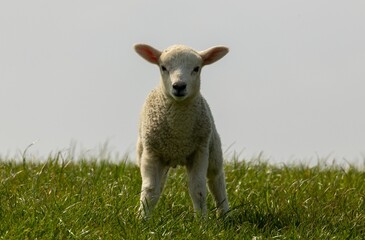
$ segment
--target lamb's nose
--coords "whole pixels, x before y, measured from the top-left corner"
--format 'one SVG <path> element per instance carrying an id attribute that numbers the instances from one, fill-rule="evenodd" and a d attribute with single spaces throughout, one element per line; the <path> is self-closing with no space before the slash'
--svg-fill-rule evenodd
<path id="1" fill-rule="evenodd" d="M 177 92 L 184 91 L 186 88 L 186 83 L 182 82 L 177 82 L 172 85 L 173 89 L 177 91 Z"/>

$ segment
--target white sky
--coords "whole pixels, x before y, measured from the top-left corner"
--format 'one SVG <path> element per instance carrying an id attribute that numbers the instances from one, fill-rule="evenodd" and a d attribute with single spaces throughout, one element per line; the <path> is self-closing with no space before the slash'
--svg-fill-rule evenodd
<path id="1" fill-rule="evenodd" d="M 39 1 L 14 0 L 0 2 L 0 156 L 18 156 L 31 142 L 39 140 L 27 153 L 42 156 L 69 148 L 71 142 L 75 141 L 82 152 L 97 153 L 104 142 L 109 141 L 110 150 L 122 154 L 129 152 L 134 153 L 139 112 L 147 94 L 160 81 L 157 68 L 141 59 L 132 49 L 135 43 L 145 42 L 162 49 L 176 43 L 182 43 L 200 50 L 216 45 L 227 45 L 231 52 L 220 61 L 203 69 L 202 78 L 202 92 L 210 104 L 222 139 L 224 151 L 233 144 L 229 151 L 242 152 L 242 156 L 251 157 L 262 151 L 273 161 L 284 162 L 295 159 L 309 159 L 328 156 L 355 161 L 365 159 L 365 0 L 314 0 L 300 1 L 296 0 L 222 1 L 217 4 L 210 1 L 101 1 L 87 0 Z"/>

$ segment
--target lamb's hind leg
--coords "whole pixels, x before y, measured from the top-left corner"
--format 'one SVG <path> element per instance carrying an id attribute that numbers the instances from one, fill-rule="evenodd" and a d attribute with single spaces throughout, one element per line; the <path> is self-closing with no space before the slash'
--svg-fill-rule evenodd
<path id="1" fill-rule="evenodd" d="M 157 203 L 158 200 L 163 189 L 164 184 L 167 176 L 168 167 L 162 164 L 160 160 L 156 157 L 150 154 L 143 153 L 141 159 L 140 168 L 142 180 L 142 186 L 141 191 L 139 213 L 142 218 L 147 218 Z"/>
<path id="2" fill-rule="evenodd" d="M 211 153 L 210 160 L 207 177 L 208 179 L 208 183 L 209 189 L 213 196 L 216 203 L 216 206 L 218 211 L 218 215 L 221 216 L 227 212 L 229 211 L 229 205 L 226 190 L 225 176 L 223 168 L 223 159 L 221 151 L 220 151 L 215 154 Z"/>
<path id="3" fill-rule="evenodd" d="M 193 202 L 194 208 L 195 213 L 199 215 L 205 216 L 207 211 L 206 200 L 207 189 L 206 184 L 206 176 L 208 165 L 208 154 L 204 151 L 198 151 L 193 157 L 187 166 L 187 170 L 189 179 L 189 191 Z"/>
<path id="4" fill-rule="evenodd" d="M 229 209 L 228 199 L 227 196 L 226 191 L 225 176 L 223 171 L 221 171 L 215 175 L 210 176 L 209 174 L 208 177 L 208 185 L 211 192 L 214 198 L 218 212 L 219 217 L 220 216 L 226 213 Z"/>

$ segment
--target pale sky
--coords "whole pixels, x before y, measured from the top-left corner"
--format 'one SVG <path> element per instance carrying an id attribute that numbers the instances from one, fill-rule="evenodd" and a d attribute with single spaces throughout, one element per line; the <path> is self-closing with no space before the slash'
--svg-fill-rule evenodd
<path id="1" fill-rule="evenodd" d="M 223 150 L 241 152 L 241 156 L 249 158 L 262 152 L 272 162 L 285 162 L 297 159 L 315 159 L 328 156 L 352 162 L 364 160 L 365 152 L 365 0 L 314 0 L 300 1 L 296 0 L 222 1 L 215 3 L 211 1 L 106 1 L 84 0 L 74 1 L 24 0 L 0 1 L 0 153 L 1 157 L 18 156 L 32 142 L 37 141 L 28 151 L 29 156 L 43 156 L 60 151 L 66 151 L 73 143 L 83 153 L 97 154 L 101 146 L 108 140 L 111 152 L 134 155 L 139 113 L 147 93 L 160 82 L 158 68 L 142 59 L 132 50 L 135 43 L 147 43 L 161 50 L 173 44 L 184 44 L 201 51 L 215 45 L 226 45 L 231 51 L 220 61 L 204 68 L 202 75 L 202 93 L 210 104 L 223 145 Z"/>

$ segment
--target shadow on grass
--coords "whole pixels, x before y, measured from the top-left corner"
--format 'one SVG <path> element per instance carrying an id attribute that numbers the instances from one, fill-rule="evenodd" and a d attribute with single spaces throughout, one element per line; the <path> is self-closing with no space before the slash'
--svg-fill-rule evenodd
<path id="1" fill-rule="evenodd" d="M 224 218 L 224 222 L 225 228 L 229 228 L 233 229 L 237 232 L 246 231 L 251 227 L 251 232 L 269 237 L 283 235 L 309 237 L 323 237 L 336 236 L 345 239 L 364 236 L 365 232 L 365 225 L 350 221 L 346 222 L 343 221 L 339 222 L 333 219 L 333 216 L 326 217 L 320 214 L 321 217 L 308 217 L 296 213 L 292 211 L 286 211 L 286 212 L 279 210 L 272 212 L 252 206 L 241 205 L 233 208 Z"/>
<path id="2" fill-rule="evenodd" d="M 246 206 L 243 205 L 234 207 L 224 218 L 225 227 L 230 228 L 234 228 L 238 229 L 242 226 L 250 226 L 258 232 L 265 233 L 276 232 L 282 230 L 280 229 L 297 228 L 300 224 L 300 220 L 297 215 L 284 212 L 280 211 L 272 212 L 265 211 L 257 208 L 258 207 Z"/>

